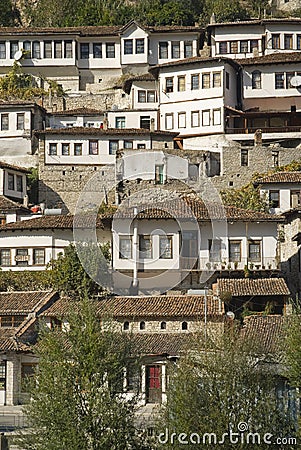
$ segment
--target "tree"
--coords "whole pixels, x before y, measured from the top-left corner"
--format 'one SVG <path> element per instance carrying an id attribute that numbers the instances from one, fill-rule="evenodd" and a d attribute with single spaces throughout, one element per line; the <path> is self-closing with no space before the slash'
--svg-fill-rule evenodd
<path id="1" fill-rule="evenodd" d="M 205 25 L 210 22 L 210 18 L 214 13 L 216 22 L 230 22 L 240 20 L 244 20 L 249 18 L 249 14 L 247 10 L 241 6 L 240 0 L 204 0 L 204 6 L 203 10 L 204 12 L 201 16 L 202 23 Z"/>
<path id="2" fill-rule="evenodd" d="M 9 26 L 14 26 L 18 23 L 20 19 L 18 11 L 13 5 L 11 0 L 2 0 L 1 2 L 0 17 L 0 26 L 6 27 Z"/>
<path id="3" fill-rule="evenodd" d="M 129 399 L 123 394 L 123 385 L 124 371 L 132 361 L 130 337 L 126 334 L 115 330 L 110 320 L 102 317 L 101 327 L 94 302 L 86 298 L 71 305 L 73 312 L 69 311 L 68 318 L 71 330 L 65 333 L 58 329 L 44 331 L 37 346 L 37 353 L 39 357 L 39 366 L 29 387 L 31 402 L 24 408 L 31 432 L 20 435 L 18 441 L 22 448 L 38 450 L 124 450 L 128 449 L 139 450 L 150 448 L 144 443 L 135 426 L 135 417 L 136 395 Z"/>
<path id="4" fill-rule="evenodd" d="M 45 91 L 37 86 L 36 82 L 33 76 L 29 74 L 24 74 L 21 67 L 16 60 L 8 74 L 0 78 L 0 98 L 7 100 L 18 98 L 16 99 L 27 99 L 31 98 L 35 96 L 40 96 L 46 93 Z"/>
<path id="5" fill-rule="evenodd" d="M 301 386 L 301 374 L 300 370 L 301 364 L 301 317 L 300 315 L 301 311 L 300 304 L 298 303 L 294 306 L 294 310 L 292 315 L 287 316 L 285 326 L 284 352 L 286 363 L 287 371 L 286 375 L 290 381 L 291 385 L 299 389 Z"/>
<path id="6" fill-rule="evenodd" d="M 269 205 L 267 199 L 261 196 L 259 186 L 255 188 L 252 181 L 246 185 L 240 188 L 234 189 L 229 189 L 221 191 L 222 199 L 225 205 L 251 210 L 262 212 L 268 212 Z"/>
<path id="7" fill-rule="evenodd" d="M 169 444 L 172 432 L 177 434 L 170 447 L 165 445 L 161 448 L 182 448 L 181 444 L 177 443 L 177 439 L 182 432 L 188 436 L 189 443 L 184 446 L 188 449 L 199 448 L 196 433 L 200 438 L 200 444 L 206 444 L 215 448 L 249 448 L 253 441 L 247 441 L 247 433 L 260 433 L 261 439 L 259 444 L 257 436 L 251 448 L 258 449 L 265 448 L 262 441 L 265 432 L 278 436 L 292 436 L 293 422 L 278 398 L 276 386 L 277 381 L 270 363 L 253 340 L 251 343 L 244 340 L 231 329 L 228 333 L 207 343 L 207 348 L 198 348 L 180 360 L 177 368 L 170 375 L 168 398 L 165 414 L 165 429 L 169 430 Z M 238 445 L 231 445 L 230 432 L 237 433 Z M 161 442 L 167 441 L 166 430 L 161 436 Z M 217 441 L 214 446 L 214 437 L 204 433 L 212 433 L 216 435 Z M 242 431 L 245 442 L 242 441 Z M 223 433 L 230 433 L 226 437 Z M 224 436 L 224 443 L 220 442 Z M 191 435 L 194 443 L 190 441 Z"/>

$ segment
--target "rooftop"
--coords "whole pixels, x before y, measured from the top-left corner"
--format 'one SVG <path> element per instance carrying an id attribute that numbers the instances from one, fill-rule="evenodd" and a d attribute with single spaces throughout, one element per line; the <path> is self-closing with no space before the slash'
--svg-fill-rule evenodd
<path id="1" fill-rule="evenodd" d="M 297 172 L 277 172 L 273 174 L 257 179 L 254 184 L 258 185 L 259 184 L 263 184 L 284 183 L 301 183 L 301 172 L 295 171 Z"/>
<path id="2" fill-rule="evenodd" d="M 291 294 L 283 278 L 271 278 L 253 279 L 249 278 L 237 279 L 232 279 L 227 278 L 223 279 L 217 279 L 217 288 L 219 293 L 226 292 L 230 292 L 234 297 L 253 296 L 287 296 Z"/>
<path id="3" fill-rule="evenodd" d="M 275 53 L 263 56 L 249 58 L 239 59 L 234 60 L 241 66 L 260 65 L 278 64 L 293 63 L 301 63 L 301 52 L 290 52 L 288 53 L 282 52 L 278 53 Z"/>
<path id="4" fill-rule="evenodd" d="M 19 221 L 2 225 L 0 225 L 0 231 L 19 230 L 26 230 L 49 229 L 73 229 L 74 223 L 74 215 L 41 215 L 43 216 L 25 220 Z M 88 215 L 83 216 L 77 216 L 76 221 L 76 228 L 90 228 L 94 223 L 93 219 Z M 103 227 L 100 217 L 98 218 L 96 224 L 98 229 Z"/>
<path id="5" fill-rule="evenodd" d="M 196 56 L 194 57 L 189 58 L 168 62 L 169 63 L 160 64 L 153 66 L 148 71 L 157 73 L 159 69 L 167 67 L 172 67 L 177 66 L 197 64 L 201 65 L 203 63 L 208 63 L 210 64 L 215 63 L 221 65 L 219 64 L 224 64 L 226 63 L 238 68 L 237 60 L 234 60 L 230 58 L 224 57 L 208 57 Z"/>
<path id="6" fill-rule="evenodd" d="M 82 107 L 84 108 L 79 108 L 67 110 L 58 111 L 50 113 L 49 114 L 49 115 L 54 116 L 71 116 L 75 115 L 82 116 L 99 116 L 104 114 L 102 110 L 98 110 L 89 108 L 86 108 Z"/>
<path id="7" fill-rule="evenodd" d="M 0 292 L 0 315 L 26 315 L 31 312 L 38 310 L 48 303 L 55 294 L 51 291 L 12 291 L 8 292 Z"/>
<path id="8" fill-rule="evenodd" d="M 129 128 L 122 129 L 116 128 L 111 128 L 107 129 L 88 127 L 67 127 L 63 128 L 41 130 L 37 130 L 34 132 L 38 135 L 85 135 L 92 136 L 90 135 L 104 136 L 119 135 L 126 136 L 130 135 L 145 136 L 167 136 L 174 137 L 178 135 L 178 132 L 160 131 L 162 130 L 150 131 L 149 129 Z"/>
<path id="9" fill-rule="evenodd" d="M 24 212 L 30 213 L 30 209 L 21 204 L 11 200 L 8 198 L 2 195 L 0 195 L 0 212 L 13 211 L 21 210 Z"/>
<path id="10" fill-rule="evenodd" d="M 252 348 L 256 348 L 265 353 L 273 353 L 279 350 L 279 346 L 280 340 L 283 336 L 284 317 L 279 315 L 253 315 L 244 318 L 244 323 L 243 327 L 241 331 L 241 336 L 251 341 L 252 343 Z"/>

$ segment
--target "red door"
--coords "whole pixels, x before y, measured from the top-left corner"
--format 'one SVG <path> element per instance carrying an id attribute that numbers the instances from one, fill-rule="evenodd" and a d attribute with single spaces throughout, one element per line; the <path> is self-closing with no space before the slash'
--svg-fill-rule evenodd
<path id="1" fill-rule="evenodd" d="M 146 392 L 147 402 L 150 403 L 160 403 L 162 402 L 162 398 L 161 375 L 161 368 L 158 364 L 153 366 L 147 366 L 146 371 Z"/>

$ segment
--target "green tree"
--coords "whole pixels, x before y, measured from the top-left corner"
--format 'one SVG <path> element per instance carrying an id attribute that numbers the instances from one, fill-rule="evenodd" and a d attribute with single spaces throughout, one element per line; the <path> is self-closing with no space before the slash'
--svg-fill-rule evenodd
<path id="1" fill-rule="evenodd" d="M 204 6 L 203 11 L 205 12 L 201 15 L 201 19 L 204 25 L 205 24 L 209 23 L 211 17 L 214 13 L 216 22 L 229 22 L 239 20 L 244 20 L 249 18 L 249 13 L 245 8 L 241 6 L 241 2 L 238 0 L 204 0 Z"/>
<path id="2" fill-rule="evenodd" d="M 169 444 L 171 433 L 191 435 L 196 432 L 201 438 L 202 445 L 204 433 L 215 433 L 217 437 L 217 445 L 209 445 L 208 436 L 204 448 L 235 448 L 246 449 L 251 447 L 246 441 L 241 443 L 240 424 L 243 424 L 245 432 L 244 439 L 248 432 L 261 434 L 270 433 L 277 437 L 292 435 L 293 423 L 286 411 L 279 402 L 276 387 L 277 381 L 272 368 L 269 364 L 274 362 L 267 359 L 261 351 L 260 346 L 256 347 L 256 343 L 243 340 L 232 331 L 208 343 L 207 349 L 199 348 L 180 360 L 178 367 L 170 375 L 170 379 L 167 404 L 165 412 L 165 428 L 169 430 Z M 223 444 L 218 441 L 222 439 L 223 435 L 230 432 L 238 433 L 239 439 L 238 444 L 232 446 L 228 436 Z M 162 448 L 175 449 L 183 447 L 174 440 L 174 445 L 163 445 Z M 251 448 L 258 449 L 264 448 L 262 440 L 259 445 L 257 440 Z M 159 426 L 163 432 L 161 439 L 162 443 L 166 438 L 163 422 Z M 194 444 L 184 445 L 188 449 L 201 448 Z"/>
<path id="3" fill-rule="evenodd" d="M 1 2 L 0 15 L 0 26 L 6 27 L 9 26 L 14 26 L 18 24 L 20 20 L 20 17 L 18 11 L 14 5 L 13 4 L 11 0 L 2 0 Z"/>
<path id="4" fill-rule="evenodd" d="M 266 198 L 260 196 L 260 188 L 254 186 L 251 181 L 250 183 L 240 188 L 234 189 L 229 189 L 221 191 L 222 199 L 225 205 L 251 210 L 262 212 L 268 212 L 269 207 L 268 202 Z"/>
<path id="5" fill-rule="evenodd" d="M 28 387 L 31 399 L 30 403 L 24 408 L 31 433 L 20 434 L 18 441 L 22 448 L 38 450 L 106 450 L 110 449 L 123 450 L 129 449 L 138 450 L 150 448 L 144 443 L 135 426 L 135 410 L 137 397 L 126 398 L 123 393 L 124 370 L 132 363 L 130 338 L 127 334 L 115 331 L 111 321 L 102 317 L 101 325 L 93 301 L 86 299 L 71 304 L 73 312 L 69 311 L 68 318 L 71 330 L 65 333 L 57 329 L 44 331 L 37 346 L 37 353 L 39 357 L 39 365 L 34 378 Z"/>
<path id="6" fill-rule="evenodd" d="M 292 315 L 286 317 L 285 328 L 284 351 L 286 362 L 287 372 L 286 374 L 292 386 L 299 388 L 301 387 L 301 372 L 300 370 L 301 364 L 301 311 L 300 304 L 298 303 L 294 306 L 294 310 Z"/>
<path id="7" fill-rule="evenodd" d="M 21 67 L 17 61 L 15 61 L 12 68 L 6 76 L 0 78 L 0 98 L 5 100 L 16 99 L 29 99 L 35 96 L 40 96 L 46 93 L 44 90 L 38 87 L 35 80 L 33 76 L 29 74 L 24 74 Z"/>

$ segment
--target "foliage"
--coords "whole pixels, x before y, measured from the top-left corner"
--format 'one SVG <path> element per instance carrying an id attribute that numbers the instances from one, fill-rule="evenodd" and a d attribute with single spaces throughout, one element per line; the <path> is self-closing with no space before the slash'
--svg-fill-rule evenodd
<path id="1" fill-rule="evenodd" d="M 14 26 L 19 23 L 20 19 L 19 13 L 15 5 L 15 1 L 13 5 L 12 0 L 1 0 L 0 17 L 0 26 Z"/>
<path id="2" fill-rule="evenodd" d="M 243 341 L 233 329 L 219 338 L 205 351 L 201 348 L 181 359 L 177 368 L 170 375 L 170 379 L 167 404 L 165 412 L 165 426 L 169 431 L 169 436 L 174 432 L 178 435 L 183 432 L 189 436 L 197 432 L 202 438 L 205 433 L 215 433 L 218 440 L 214 448 L 232 448 L 227 437 L 222 445 L 219 441 L 225 433 L 239 433 L 238 424 L 245 423 L 249 432 L 256 432 L 261 434 L 270 433 L 276 436 L 292 436 L 293 422 L 279 401 L 276 390 L 277 379 L 267 363 L 260 364 L 261 352 L 255 353 L 256 344 Z M 251 447 L 248 442 L 242 442 L 240 437 L 238 448 L 243 449 Z M 162 446 L 162 448 L 182 448 L 175 440 L 172 446 Z M 258 449 L 263 448 L 262 441 L 260 445 L 254 444 L 251 448 Z M 184 447 L 190 449 L 196 448 L 195 444 L 189 444 Z"/>
<path id="3" fill-rule="evenodd" d="M 27 174 L 27 181 L 28 191 L 29 203 L 37 204 L 38 202 L 38 178 L 39 180 L 38 168 L 34 167 L 33 167 L 29 169 L 30 171 L 31 172 Z"/>
<path id="4" fill-rule="evenodd" d="M 34 96 L 40 96 L 46 93 L 44 90 L 36 86 L 36 82 L 33 76 L 29 74 L 24 74 L 21 67 L 17 61 L 15 61 L 12 68 L 6 76 L 0 78 L 0 98 L 7 100 L 14 98 L 23 99 L 30 99 Z"/>
<path id="5" fill-rule="evenodd" d="M 260 196 L 260 191 L 259 187 L 255 187 L 251 181 L 250 183 L 240 188 L 234 189 L 229 189 L 221 191 L 222 199 L 225 205 L 251 210 L 262 212 L 268 212 L 268 203 L 266 199 Z"/>
<path id="6" fill-rule="evenodd" d="M 228 22 L 247 19 L 249 15 L 246 9 L 242 7 L 239 0 L 204 0 L 204 12 L 201 17 L 203 25 L 209 23 L 211 18 L 212 14 L 214 14 L 216 22 Z"/>
<path id="7" fill-rule="evenodd" d="M 70 331 L 65 333 L 57 329 L 44 331 L 38 344 L 39 367 L 29 388 L 31 402 L 24 408 L 31 432 L 19 436 L 19 444 L 21 448 L 40 450 L 106 450 L 147 449 L 137 431 L 134 422 L 134 416 L 137 397 L 135 395 L 129 400 L 122 394 L 124 371 L 131 363 L 131 343 L 129 334 L 114 331 L 112 323 L 103 319 L 101 327 L 93 301 L 86 299 L 74 303 L 73 308 L 76 313 L 69 312 Z"/>
<path id="8" fill-rule="evenodd" d="M 300 320 L 301 306 L 298 302 L 294 309 L 294 313 L 286 318 L 286 327 L 285 325 L 286 336 L 284 342 L 284 351 L 286 360 L 287 372 L 287 376 L 291 384 L 295 387 L 300 388 L 301 384 L 301 374 L 300 369 L 301 365 L 301 324 Z"/>
<path id="9" fill-rule="evenodd" d="M 0 292 L 7 291 L 18 291 L 43 290 L 52 289 L 52 284 L 50 271 L 37 271 L 33 272 L 24 270 L 26 271 L 19 272 L 5 271 L 0 271 Z"/>

